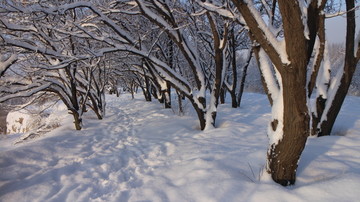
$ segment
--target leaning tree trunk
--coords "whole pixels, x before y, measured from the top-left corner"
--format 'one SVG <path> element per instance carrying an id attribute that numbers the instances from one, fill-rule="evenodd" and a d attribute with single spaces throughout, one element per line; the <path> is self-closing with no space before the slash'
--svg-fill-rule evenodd
<path id="1" fill-rule="evenodd" d="M 346 0 L 347 14 L 347 25 L 346 40 L 345 61 L 343 69 L 343 73 L 338 88 L 334 89 L 336 90 L 334 98 L 326 101 L 332 103 L 326 103 L 321 110 L 323 110 L 328 104 L 328 110 L 324 112 L 323 116 L 320 122 L 316 131 L 318 136 L 323 136 L 330 135 L 331 132 L 338 114 L 344 101 L 351 83 L 356 67 L 359 57 L 355 56 L 355 51 L 359 51 L 359 45 L 358 50 L 354 50 L 355 36 L 355 11 L 352 9 L 355 7 L 354 0 Z"/>
<path id="2" fill-rule="evenodd" d="M 305 86 L 305 78 L 300 80 L 297 73 L 289 72 L 283 76 L 287 78 L 282 81 L 283 90 L 279 92 L 283 94 L 277 99 L 282 99 L 283 103 L 283 124 L 279 123 L 279 120 L 273 120 L 271 124 L 272 130 L 274 131 L 282 130 L 282 138 L 272 143 L 268 151 L 268 171 L 271 175 L 274 181 L 284 186 L 294 184 L 296 179 L 296 172 L 299 160 L 309 134 L 309 123 L 310 119 L 308 112 Z M 278 105 L 279 103 L 274 103 L 274 106 Z M 277 128 L 282 126 L 284 128 Z M 275 101 L 279 102 L 279 100 Z"/>

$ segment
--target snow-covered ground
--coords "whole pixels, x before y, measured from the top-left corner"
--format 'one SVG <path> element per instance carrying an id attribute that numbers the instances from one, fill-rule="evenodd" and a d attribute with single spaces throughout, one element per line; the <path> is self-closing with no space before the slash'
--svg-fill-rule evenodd
<path id="1" fill-rule="evenodd" d="M 139 94 L 134 101 L 124 94 L 120 98 L 107 96 L 107 117 L 100 121 L 89 115 L 84 121 L 84 130 L 75 132 L 69 115 L 64 125 L 40 137 L 14 145 L 20 135 L 3 136 L 0 140 L 0 201 L 12 202 L 31 201 L 189 201 L 209 202 L 214 201 L 293 201 L 360 201 L 360 171 L 360 97 L 348 97 L 334 129 L 334 136 L 318 138 L 310 138 L 300 161 L 296 186 L 283 187 L 274 183 L 262 172 L 265 162 L 267 145 L 266 126 L 270 116 L 270 108 L 265 95 L 246 93 L 240 109 L 232 109 L 228 103 L 220 106 L 216 129 L 200 132 L 195 115 L 178 116 L 170 109 L 165 109 L 157 102 L 145 102 Z"/>

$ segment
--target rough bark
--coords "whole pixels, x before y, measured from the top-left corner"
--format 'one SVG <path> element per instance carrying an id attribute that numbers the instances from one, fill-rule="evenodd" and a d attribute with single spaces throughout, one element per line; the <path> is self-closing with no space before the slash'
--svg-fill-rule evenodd
<path id="1" fill-rule="evenodd" d="M 268 171 L 271 175 L 273 180 L 281 185 L 286 186 L 294 184 L 296 179 L 296 172 L 301 154 L 305 146 L 306 141 L 309 134 L 309 124 L 310 118 L 308 114 L 308 109 L 306 103 L 306 92 L 304 88 L 302 88 L 305 84 L 305 78 L 302 83 L 297 81 L 297 74 L 293 73 L 290 73 L 282 76 L 288 78 L 282 82 L 283 88 L 283 93 L 282 98 L 284 103 L 283 124 L 283 138 L 276 144 L 271 144 L 268 153 Z M 275 125 L 273 129 L 277 129 Z"/>
<path id="2" fill-rule="evenodd" d="M 299 159 L 304 148 L 309 132 L 309 125 L 310 119 L 307 104 L 306 84 L 307 72 L 307 67 L 315 39 L 312 32 L 307 39 L 304 35 L 304 28 L 301 10 L 296 0 L 279 0 L 278 3 L 283 22 L 284 38 L 286 42 L 286 52 L 290 63 L 286 64 L 278 51 L 276 46 L 269 41 L 264 31 L 258 25 L 258 21 L 249 8 L 249 5 L 243 1 L 237 1 L 233 1 L 241 13 L 249 28 L 250 37 L 256 40 L 264 50 L 279 73 L 281 77 L 280 84 L 280 93 L 283 93 L 276 99 L 282 99 L 283 103 L 283 112 L 282 116 L 283 122 L 283 128 L 277 128 L 282 124 L 273 124 L 273 130 L 282 130 L 282 138 L 277 142 L 273 143 L 269 146 L 267 170 L 271 175 L 273 180 L 278 183 L 285 186 L 294 184 L 296 179 L 296 171 Z M 314 30 L 314 26 L 309 26 L 310 31 Z M 275 123 L 279 120 L 271 120 Z"/>

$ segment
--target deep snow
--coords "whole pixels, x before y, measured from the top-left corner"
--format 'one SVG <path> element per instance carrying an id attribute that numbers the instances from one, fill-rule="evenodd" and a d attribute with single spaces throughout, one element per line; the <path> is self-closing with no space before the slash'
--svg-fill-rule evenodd
<path id="1" fill-rule="evenodd" d="M 170 109 L 165 109 L 157 102 L 144 102 L 140 94 L 132 101 L 129 95 L 123 95 L 119 98 L 107 95 L 107 117 L 101 121 L 88 114 L 84 121 L 85 128 L 81 131 L 75 131 L 71 122 L 71 115 L 65 116 L 64 125 L 40 137 L 14 145 L 21 135 L 17 134 L 0 137 L 0 201 L 156 201 L 293 201 L 358 201 L 360 197 L 358 189 L 360 185 L 360 97 L 347 97 L 334 128 L 334 136 L 317 138 L 310 138 L 302 156 L 298 170 L 297 182 L 294 186 L 283 187 L 272 182 L 267 175 L 262 173 L 265 162 L 268 140 L 266 136 L 267 124 L 270 118 L 270 109 L 266 96 L 258 94 L 246 93 L 240 109 L 232 109 L 230 104 L 221 105 L 218 111 L 217 128 L 205 131 L 200 131 L 195 115 L 190 112 L 185 116 L 178 116 Z"/>

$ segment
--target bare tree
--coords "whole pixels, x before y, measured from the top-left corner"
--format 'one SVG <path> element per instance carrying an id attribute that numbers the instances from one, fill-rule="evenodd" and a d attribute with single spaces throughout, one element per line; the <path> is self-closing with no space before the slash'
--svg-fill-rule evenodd
<path id="1" fill-rule="evenodd" d="M 330 72 L 326 72 L 326 65 L 330 65 L 329 56 L 326 56 L 324 66 L 324 75 L 322 76 L 329 79 L 325 80 L 321 77 L 317 79 L 324 82 L 318 84 L 317 88 L 322 90 L 317 94 L 316 105 L 317 113 L 313 113 L 314 117 L 312 130 L 314 135 L 321 136 L 330 135 L 332 129 L 338 114 L 349 89 L 355 70 L 360 58 L 359 37 L 355 40 L 355 4 L 353 0 L 346 0 L 346 17 L 347 23 L 346 30 L 345 53 L 343 68 L 339 69 L 335 78 L 331 80 L 329 77 Z"/>
<path id="2" fill-rule="evenodd" d="M 85 57 L 83 61 L 76 55 L 82 55 L 92 48 L 88 40 L 83 37 L 79 37 L 74 35 L 78 29 L 74 26 L 80 18 L 87 15 L 84 10 L 75 10 L 67 15 L 54 13 L 50 9 L 46 11 L 36 3 L 28 6 L 34 8 L 34 10 L 23 7 L 23 5 L 15 3 L 11 1 L 1 4 L 1 9 L 11 14 L 6 19 L 1 17 L 1 24 L 2 30 L 0 34 L 1 38 L 2 46 L 8 46 L 17 47 L 23 57 L 27 57 L 29 68 L 24 70 L 19 76 L 31 76 L 25 79 L 20 80 L 2 88 L 0 102 L 17 97 L 27 97 L 44 92 L 51 92 L 57 95 L 68 108 L 69 112 L 74 118 L 75 129 L 80 130 L 82 126 L 82 115 L 86 110 L 86 106 L 90 106 L 101 119 L 104 113 L 103 80 L 100 78 L 103 73 L 97 66 L 99 60 L 91 59 L 94 57 Z M 14 20 L 12 19 L 23 19 L 21 20 Z"/>
<path id="3" fill-rule="evenodd" d="M 336 79 L 330 80 L 330 74 L 331 64 L 328 62 L 324 23 L 326 11 L 326 0 L 320 1 L 307 1 L 297 0 L 287 1 L 283 0 L 273 1 L 232 0 L 239 12 L 234 11 L 229 2 L 225 2 L 221 5 L 211 4 L 203 4 L 207 9 L 225 16 L 232 18 L 238 22 L 247 26 L 251 40 L 255 42 L 254 50 L 260 68 L 265 91 L 272 106 L 272 118 L 268 129 L 269 145 L 266 171 L 271 174 L 274 181 L 285 186 L 295 183 L 297 165 L 311 130 L 310 121 L 317 135 L 329 134 L 344 99 L 357 63 L 359 59 L 359 50 L 358 45 L 359 41 L 355 41 L 355 35 L 354 0 L 347 0 L 347 25 L 346 50 L 344 68 L 338 72 Z M 310 96 L 316 91 L 315 107 L 311 107 Z M 265 12 L 267 18 L 261 17 Z M 265 23 L 266 18 L 269 22 Z"/>

